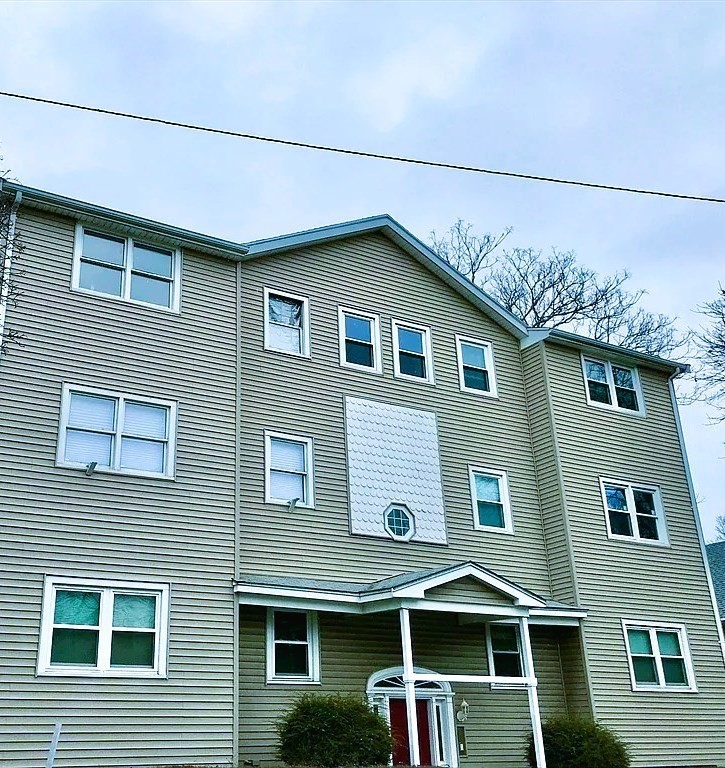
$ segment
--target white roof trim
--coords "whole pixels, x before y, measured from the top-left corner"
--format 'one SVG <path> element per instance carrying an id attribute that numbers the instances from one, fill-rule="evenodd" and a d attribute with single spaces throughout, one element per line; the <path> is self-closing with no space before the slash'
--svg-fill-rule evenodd
<path id="1" fill-rule="evenodd" d="M 390 239 L 468 300 L 519 339 L 527 336 L 527 325 L 495 300 L 459 273 L 427 246 L 387 214 L 371 217 L 247 243 L 248 252 L 244 260 L 270 255 L 360 235 L 378 232 Z"/>

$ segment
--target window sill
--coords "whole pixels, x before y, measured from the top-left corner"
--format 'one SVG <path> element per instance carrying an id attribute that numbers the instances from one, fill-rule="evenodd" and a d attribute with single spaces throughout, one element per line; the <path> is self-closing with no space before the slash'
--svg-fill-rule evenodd
<path id="1" fill-rule="evenodd" d="M 307 686 L 322 685 L 320 680 L 289 679 L 270 678 L 266 680 L 266 685 L 300 686 L 299 685 Z"/>
<path id="2" fill-rule="evenodd" d="M 150 479 L 171 481 L 175 481 L 175 475 L 137 471 L 100 467 L 96 467 L 90 476 L 97 474 L 103 474 Z M 56 461 L 55 466 L 59 468 L 86 472 L 88 465 Z"/>
<path id="3" fill-rule="evenodd" d="M 486 526 L 478 525 L 474 523 L 474 530 L 484 532 L 500 534 L 513 535 L 515 531 L 510 527 L 501 528 L 490 526 Z"/>
<path id="4" fill-rule="evenodd" d="M 485 398 L 498 400 L 499 397 L 496 391 L 487 391 L 468 388 L 459 386 L 460 391 L 463 393 Z"/>
<path id="5" fill-rule="evenodd" d="M 640 539 L 632 537 L 620 536 L 612 534 L 608 534 L 608 538 L 610 541 L 614 541 L 630 545 L 663 548 L 671 548 L 670 540 L 654 540 Z"/>
<path id="6" fill-rule="evenodd" d="M 295 358 L 310 359 L 312 354 L 308 351 L 302 352 L 296 352 L 274 348 L 264 345 L 264 351 L 271 352 L 277 354 Z"/>
<path id="7" fill-rule="evenodd" d="M 660 686 L 650 686 L 646 687 L 638 686 L 633 686 L 631 690 L 635 693 L 656 693 L 669 694 L 673 693 L 678 694 L 694 694 L 698 693 L 698 689 L 695 687 Z"/>
<path id="8" fill-rule="evenodd" d="M 286 500 L 269 498 L 265 498 L 265 504 L 271 505 L 282 506 L 288 508 L 290 505 L 291 500 Z M 315 509 L 314 504 L 308 504 L 299 502 L 295 504 L 295 509 Z"/>
<path id="9" fill-rule="evenodd" d="M 619 414 L 642 419 L 646 418 L 646 412 L 644 409 L 636 411 L 602 403 L 600 403 L 587 399 L 587 405 L 602 411 L 614 414 Z"/>
<path id="10" fill-rule="evenodd" d="M 166 314 L 177 315 L 181 314 L 180 307 L 176 306 L 168 307 L 124 297 L 74 286 L 70 288 L 72 292 L 101 299 L 106 299 L 111 301 L 162 312 Z"/>
<path id="11" fill-rule="evenodd" d="M 131 669 L 102 671 L 68 667 L 69 668 L 49 668 L 36 671 L 36 676 L 41 677 L 74 677 L 97 678 L 168 679 L 168 675 L 151 670 L 129 670 Z"/>
<path id="12" fill-rule="evenodd" d="M 420 384 L 424 384 L 432 386 L 435 386 L 435 379 L 425 378 L 419 377 L 402 374 L 396 372 L 394 375 L 394 378 L 404 381 L 414 382 Z"/>
<path id="13" fill-rule="evenodd" d="M 383 375 L 383 371 L 378 368 L 363 366 L 340 361 L 340 367 L 355 371 L 371 374 L 378 375 Z"/>

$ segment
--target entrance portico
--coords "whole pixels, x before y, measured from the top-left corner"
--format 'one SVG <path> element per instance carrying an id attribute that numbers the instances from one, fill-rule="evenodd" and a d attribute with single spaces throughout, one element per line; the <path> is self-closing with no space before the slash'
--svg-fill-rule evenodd
<path id="1" fill-rule="evenodd" d="M 296 610 L 319 614 L 322 626 L 333 626 L 335 614 L 396 615 L 399 630 L 398 651 L 399 667 L 371 668 L 365 691 L 370 702 L 387 718 L 397 745 L 392 760 L 401 764 L 458 766 L 461 744 L 455 729 L 464 714 L 455 706 L 456 689 L 498 691 L 501 698 L 527 694 L 529 721 L 540 767 L 545 767 L 537 677 L 534 670 L 530 625 L 577 626 L 586 612 L 543 599 L 475 563 L 467 562 L 442 568 L 409 573 L 366 584 L 288 577 L 258 575 L 243 577 L 234 585 L 240 606 L 264 606 L 273 611 Z M 415 648 L 431 648 L 431 638 L 416 639 L 410 617 L 437 616 L 452 630 L 451 623 L 460 627 L 459 634 L 475 630 L 480 638 L 478 650 L 468 642 L 467 665 L 443 661 L 455 652 L 456 632 L 448 631 L 441 643 L 441 663 L 432 663 L 429 650 L 425 659 L 417 659 Z M 492 647 L 490 627 L 505 626 L 513 641 L 513 649 Z M 329 662 L 323 650 L 321 662 L 322 684 L 329 690 L 325 669 Z M 364 665 L 354 647 L 345 649 L 355 666 Z M 326 640 L 323 633 L 321 642 L 324 649 Z"/>

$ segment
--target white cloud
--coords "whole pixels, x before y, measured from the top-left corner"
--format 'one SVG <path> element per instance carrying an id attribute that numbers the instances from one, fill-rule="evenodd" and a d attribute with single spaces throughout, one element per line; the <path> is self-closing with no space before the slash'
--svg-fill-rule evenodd
<path id="1" fill-rule="evenodd" d="M 349 80 L 348 89 L 349 97 L 358 109 L 378 130 L 389 131 L 400 125 L 420 101 L 453 101 L 466 86 L 482 55 L 480 40 L 467 39 L 458 30 L 441 30 L 394 50 L 377 62 L 364 61 L 364 70 L 360 71 Z"/>

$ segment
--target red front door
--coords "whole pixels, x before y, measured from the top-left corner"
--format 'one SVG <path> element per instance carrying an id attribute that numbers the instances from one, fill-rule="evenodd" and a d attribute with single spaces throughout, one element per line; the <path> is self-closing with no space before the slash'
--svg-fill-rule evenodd
<path id="1" fill-rule="evenodd" d="M 410 749 L 408 729 L 407 708 L 405 699 L 391 698 L 389 702 L 391 732 L 393 739 L 393 765 L 410 765 Z M 428 700 L 416 700 L 416 706 L 418 725 L 420 764 L 424 766 L 431 766 L 431 742 Z"/>

